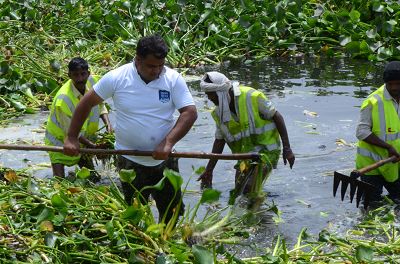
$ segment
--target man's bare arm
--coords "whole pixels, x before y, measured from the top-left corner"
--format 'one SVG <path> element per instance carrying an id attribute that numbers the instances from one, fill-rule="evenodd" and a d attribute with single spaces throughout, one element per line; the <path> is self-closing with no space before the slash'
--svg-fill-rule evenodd
<path id="1" fill-rule="evenodd" d="M 86 93 L 78 104 L 73 114 L 67 136 L 64 142 L 64 152 L 66 155 L 75 156 L 79 154 L 79 142 L 78 137 L 81 129 L 92 108 L 97 105 L 104 100 L 96 94 L 93 89 L 88 92 Z"/>

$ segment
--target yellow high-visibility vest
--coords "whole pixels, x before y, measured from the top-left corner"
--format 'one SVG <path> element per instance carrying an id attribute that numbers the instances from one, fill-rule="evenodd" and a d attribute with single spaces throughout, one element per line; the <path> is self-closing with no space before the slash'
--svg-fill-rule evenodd
<path id="1" fill-rule="evenodd" d="M 220 129 L 226 142 L 233 153 L 258 152 L 262 150 L 266 150 L 270 151 L 275 150 L 280 150 L 280 137 L 274 122 L 269 120 L 265 120 L 260 117 L 258 106 L 258 99 L 260 98 L 267 99 L 264 94 L 250 87 L 240 86 L 241 93 L 238 97 L 238 113 L 239 122 L 236 122 L 232 117 L 229 122 L 221 124 L 215 109 L 212 113 L 212 115 L 217 125 Z"/>
<path id="2" fill-rule="evenodd" d="M 57 93 L 51 106 L 50 113 L 47 122 L 45 137 L 45 144 L 53 146 L 63 146 L 66 135 L 57 118 L 55 108 L 59 109 L 68 116 L 72 117 L 79 100 L 74 94 L 72 90 L 72 80 L 68 80 L 60 89 Z M 82 127 L 81 134 L 88 138 L 93 138 L 98 129 L 100 112 L 99 111 L 99 106 L 94 106 Z M 49 152 L 52 163 L 59 163 L 70 166 L 77 164 L 81 156 L 68 156 L 61 153 Z M 86 86 L 86 91 L 92 89 L 94 85 L 100 78 L 100 76 L 89 76 Z"/>
<path id="3" fill-rule="evenodd" d="M 396 110 L 391 99 L 386 99 L 384 96 L 384 85 L 368 96 L 360 108 L 362 109 L 368 106 L 372 106 L 372 132 L 383 141 L 391 145 L 400 153 L 400 120 Z M 359 169 L 367 166 L 383 159 L 388 158 L 388 152 L 386 149 L 373 145 L 367 143 L 367 142 L 360 140 L 357 147 L 356 162 L 356 168 Z M 399 167 L 398 163 L 389 163 L 365 174 L 367 175 L 382 175 L 387 182 L 393 182 L 398 179 L 399 171 Z"/>

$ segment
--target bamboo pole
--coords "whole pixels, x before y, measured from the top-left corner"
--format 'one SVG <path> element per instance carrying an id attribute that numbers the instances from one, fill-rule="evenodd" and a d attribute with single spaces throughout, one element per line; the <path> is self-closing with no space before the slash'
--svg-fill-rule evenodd
<path id="1" fill-rule="evenodd" d="M 259 158 L 259 154 L 255 153 L 228 154 L 222 154 L 199 152 L 173 152 L 169 155 L 170 157 L 187 158 L 207 159 L 228 160 L 240 160 L 251 159 L 255 160 Z M 152 151 L 126 150 L 102 149 L 80 148 L 80 153 L 99 155 L 122 155 L 145 156 L 152 156 Z M 0 144 L 0 149 L 13 150 L 38 151 L 63 152 L 63 147 L 52 146 L 38 145 L 22 145 L 4 144 Z"/>

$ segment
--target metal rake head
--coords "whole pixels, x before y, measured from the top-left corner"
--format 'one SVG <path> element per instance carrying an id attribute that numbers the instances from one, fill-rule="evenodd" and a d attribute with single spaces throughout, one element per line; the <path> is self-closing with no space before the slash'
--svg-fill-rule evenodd
<path id="1" fill-rule="evenodd" d="M 350 184 L 350 202 L 352 203 L 354 197 L 356 194 L 356 207 L 358 208 L 362 197 L 364 197 L 364 209 L 367 209 L 370 200 L 369 195 L 374 187 L 370 184 L 356 179 L 360 176 L 357 171 L 353 171 L 350 176 L 344 175 L 340 173 L 335 171 L 334 173 L 333 196 L 336 197 L 337 190 L 341 182 L 341 199 L 343 202 L 348 187 Z"/>

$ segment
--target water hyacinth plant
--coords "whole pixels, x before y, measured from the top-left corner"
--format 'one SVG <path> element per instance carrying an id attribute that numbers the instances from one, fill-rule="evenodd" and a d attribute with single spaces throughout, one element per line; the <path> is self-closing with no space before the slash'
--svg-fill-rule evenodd
<path id="1" fill-rule="evenodd" d="M 240 1 L 224 0 L 207 2 L 201 1 L 127 1 L 123 0 L 109 1 L 36 1 L 32 0 L 18 1 L 2 0 L 0 4 L 0 41 L 2 45 L 0 56 L 0 104 L 2 117 L 8 118 L 23 112 L 30 113 L 46 106 L 49 102 L 36 97 L 35 93 L 54 94 L 67 77 L 66 72 L 66 64 L 73 57 L 80 55 L 89 61 L 93 73 L 102 74 L 121 64 L 132 60 L 137 40 L 142 36 L 157 32 L 163 35 L 169 45 L 168 64 L 174 67 L 192 67 L 203 64 L 215 64 L 227 59 L 237 59 L 243 62 L 268 56 L 282 56 L 308 54 L 335 56 L 349 55 L 353 57 L 379 61 L 400 58 L 400 53 L 398 40 L 399 32 L 398 18 L 400 6 L 397 1 L 362 0 L 328 1 L 279 0 L 269 1 Z M 8 108 L 15 109 L 11 112 L 5 113 Z"/>
<path id="2" fill-rule="evenodd" d="M 216 210 L 210 210 L 199 220 L 195 220 L 199 205 L 218 201 L 220 193 L 211 189 L 204 192 L 198 204 L 193 210 L 188 209 L 183 217 L 179 219 L 176 226 L 155 222 L 150 206 L 135 202 L 131 205 L 126 204 L 118 188 L 112 180 L 111 186 L 92 186 L 84 179 L 79 178 L 74 182 L 59 179 L 43 180 L 30 178 L 29 173 L 2 168 L 0 175 L 0 258 L 3 263 L 205 263 L 333 263 L 399 263 L 400 240 L 398 219 L 399 209 L 391 203 L 365 214 L 364 219 L 344 236 L 339 236 L 328 230 L 322 230 L 317 238 L 312 237 L 303 229 L 294 245 L 288 245 L 283 237 L 278 235 L 269 248 L 258 249 L 256 256 L 248 258 L 240 258 L 229 245 L 252 246 L 253 250 L 256 246 L 245 242 L 249 234 L 245 223 L 250 214 L 237 215 L 228 207 Z M 164 180 L 171 179 L 177 187 L 181 184 L 180 175 L 171 171 L 166 171 Z M 121 177 L 125 180 L 130 181 L 135 175 L 125 171 Z"/>

